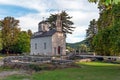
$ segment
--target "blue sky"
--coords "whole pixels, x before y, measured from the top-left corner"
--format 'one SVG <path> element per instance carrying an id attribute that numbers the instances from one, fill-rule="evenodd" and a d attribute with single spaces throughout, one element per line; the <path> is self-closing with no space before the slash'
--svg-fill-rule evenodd
<path id="1" fill-rule="evenodd" d="M 38 24 L 43 18 L 43 17 L 47 18 L 51 14 L 57 13 L 63 10 L 67 10 L 66 11 L 69 15 L 73 17 L 71 20 L 75 23 L 72 25 L 76 27 L 73 33 L 74 34 L 67 35 L 67 37 L 66 41 L 69 43 L 73 43 L 81 41 L 85 39 L 85 36 L 86 30 L 88 27 L 90 20 L 95 19 L 97 19 L 99 16 L 99 12 L 97 8 L 97 5 L 90 3 L 86 0 L 0 0 L 0 20 L 7 16 L 10 16 L 15 17 L 15 18 L 20 20 L 19 27 L 21 27 L 22 30 L 26 30 L 30 29 L 34 32 L 36 32 L 38 28 Z"/>
<path id="2" fill-rule="evenodd" d="M 0 17 L 4 17 L 3 18 L 7 16 L 19 17 L 25 15 L 29 14 L 30 13 L 37 13 L 38 11 L 37 10 L 24 8 L 20 6 L 12 5 L 1 4 L 0 7 Z"/>

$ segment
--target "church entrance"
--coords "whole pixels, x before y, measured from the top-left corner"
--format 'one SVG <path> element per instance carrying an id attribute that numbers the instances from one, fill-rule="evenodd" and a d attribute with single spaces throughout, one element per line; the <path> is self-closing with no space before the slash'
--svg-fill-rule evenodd
<path id="1" fill-rule="evenodd" d="M 64 49 L 62 47 L 58 46 L 58 54 L 62 55 L 62 50 Z"/>
<path id="2" fill-rule="evenodd" d="M 58 46 L 58 54 L 62 53 L 61 52 L 60 46 Z"/>

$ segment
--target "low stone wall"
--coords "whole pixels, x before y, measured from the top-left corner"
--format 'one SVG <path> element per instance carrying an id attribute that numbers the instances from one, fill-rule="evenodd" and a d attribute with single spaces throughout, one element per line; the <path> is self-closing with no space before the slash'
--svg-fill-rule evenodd
<path id="1" fill-rule="evenodd" d="M 27 70 L 32 70 L 32 69 L 36 71 L 37 70 L 41 70 L 41 69 L 40 65 L 46 63 L 50 63 L 51 61 L 51 57 L 44 57 L 30 56 L 10 56 L 3 59 L 3 61 L 4 64 L 2 65 L 5 67 L 15 68 Z"/>
<path id="2" fill-rule="evenodd" d="M 52 60 L 50 61 L 54 64 L 62 64 L 60 65 L 65 64 L 70 64 L 75 62 L 72 60 Z"/>
<path id="3" fill-rule="evenodd" d="M 51 66 L 54 67 L 58 66 L 59 68 L 59 65 L 65 65 L 65 67 L 72 64 L 74 62 L 71 60 L 54 60 L 50 57 L 46 57 L 32 56 L 10 56 L 5 58 L 4 57 L 3 63 L 4 61 L 4 65 L 2 66 L 6 66 L 12 68 L 17 68 L 27 70 L 35 69 L 36 70 L 40 70 L 44 67 L 47 67 L 48 69 L 49 65 L 53 65 Z M 48 64 L 48 66 L 45 65 Z"/>
<path id="4" fill-rule="evenodd" d="M 35 63 L 33 62 L 39 63 L 50 62 L 51 61 L 51 57 L 44 57 L 30 56 L 11 56 L 4 58 L 3 62 L 5 63 L 3 64 L 8 63 L 15 62 L 26 63 L 30 63 L 28 62 L 32 63 L 30 62 Z"/>

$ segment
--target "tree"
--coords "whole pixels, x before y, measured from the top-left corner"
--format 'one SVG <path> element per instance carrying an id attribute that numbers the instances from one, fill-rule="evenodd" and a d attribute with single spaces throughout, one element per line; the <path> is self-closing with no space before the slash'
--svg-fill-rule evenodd
<path id="1" fill-rule="evenodd" d="M 105 5 L 114 4 L 118 4 L 120 1 L 120 0 L 87 0 L 90 2 L 95 2 L 95 3 L 99 2 L 99 5 Z"/>
<path id="2" fill-rule="evenodd" d="M 17 43 L 12 47 L 16 53 L 29 53 L 30 51 L 30 35 L 25 31 L 21 31 L 18 36 L 17 41 Z"/>
<path id="3" fill-rule="evenodd" d="M 95 35 L 94 39 L 93 37 L 92 45 L 95 47 L 93 47 L 95 52 L 100 55 L 107 55 L 107 56 L 111 55 L 110 50 L 111 45 L 110 40 L 110 36 L 111 28 L 109 27 L 105 29 L 101 31 L 99 31 L 97 35 Z"/>
<path id="4" fill-rule="evenodd" d="M 87 1 L 94 3 L 92 2 L 97 3 L 98 3 L 98 7 L 100 11 L 103 11 L 105 9 L 111 9 L 113 5 L 118 4 L 120 3 L 120 0 L 89 0 Z"/>
<path id="5" fill-rule="evenodd" d="M 2 41 L 3 51 L 4 53 L 8 53 L 12 51 L 10 49 L 11 47 L 11 46 L 15 44 L 17 41 L 17 40 L 16 36 L 17 38 L 20 31 L 20 27 L 19 29 L 18 26 L 19 20 L 17 20 L 12 17 L 5 17 L 4 20 L 1 21 L 2 25 L 1 23 L 2 28 L 1 32 L 2 30 L 2 37 L 1 35 Z"/>
<path id="6" fill-rule="evenodd" d="M 2 50 L 2 42 L 1 35 L 2 37 L 1 31 L 0 29 L 0 50 Z"/>
<path id="7" fill-rule="evenodd" d="M 2 19 L 0 22 L 2 27 L 0 34 L 1 32 L 2 45 L 2 49 L 3 53 L 9 53 L 7 54 L 11 53 L 14 54 L 19 53 L 23 53 L 30 52 L 30 38 L 32 34 L 32 31 L 31 30 L 25 31 L 21 31 L 19 27 L 18 29 L 18 26 L 19 20 L 17 20 L 12 17 L 5 17 L 3 21 Z M 1 44 L 0 46 L 1 48 Z"/>
<path id="8" fill-rule="evenodd" d="M 92 41 L 93 41 L 93 37 L 97 34 L 98 30 L 97 25 L 97 20 L 96 22 L 94 18 L 91 22 L 90 20 L 90 24 L 89 27 L 86 31 L 86 37 L 88 44 L 88 45 L 92 51 L 93 48 Z"/>
<path id="9" fill-rule="evenodd" d="M 72 47 L 68 46 L 66 48 L 69 52 L 73 52 L 74 50 Z"/>
<path id="10" fill-rule="evenodd" d="M 119 33 L 120 29 L 120 25 L 119 27 L 120 23 L 120 3 L 116 4 L 111 6 L 113 7 L 110 9 L 106 9 L 101 12 L 103 13 L 100 13 L 100 16 L 97 22 L 98 29 L 98 33 L 93 37 L 92 45 L 94 46 L 94 49 L 97 54 L 104 55 L 120 55 L 120 48 L 119 50 L 120 43 L 119 38 L 120 40 L 120 31 Z"/>
<path id="11" fill-rule="evenodd" d="M 27 32 L 30 37 L 32 36 L 32 31 L 29 29 Z"/>
<path id="12" fill-rule="evenodd" d="M 62 25 L 62 29 L 65 34 L 70 33 L 68 34 L 72 34 L 72 32 L 75 27 L 71 26 L 74 24 L 70 19 L 73 17 L 71 17 L 64 11 L 63 11 L 59 14 L 61 15 Z M 56 28 L 56 24 L 57 14 L 51 14 L 49 18 L 48 18 L 45 20 L 51 24 L 50 29 Z"/>
<path id="13" fill-rule="evenodd" d="M 83 52 L 87 52 L 87 46 L 85 44 L 81 44 L 79 47 L 80 50 L 83 54 Z"/>

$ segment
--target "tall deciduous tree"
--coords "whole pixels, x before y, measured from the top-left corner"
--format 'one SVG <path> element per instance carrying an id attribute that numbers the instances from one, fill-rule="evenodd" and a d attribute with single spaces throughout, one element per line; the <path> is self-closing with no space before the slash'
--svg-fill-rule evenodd
<path id="1" fill-rule="evenodd" d="M 64 11 L 63 11 L 59 14 L 61 15 L 62 25 L 62 29 L 65 34 L 67 33 L 72 34 L 72 32 L 75 27 L 71 26 L 73 25 L 73 22 L 69 19 L 73 18 L 71 17 Z M 57 14 L 51 14 L 49 18 L 48 17 L 46 21 L 50 23 L 51 25 L 50 29 L 51 27 L 51 29 L 56 28 L 56 24 Z"/>
<path id="2" fill-rule="evenodd" d="M 3 51 L 6 53 L 12 52 L 10 50 L 11 46 L 15 44 L 17 41 L 17 40 L 16 36 L 17 38 L 20 31 L 20 27 L 19 29 L 18 26 L 19 20 L 17 20 L 12 17 L 5 17 L 4 20 L 1 20 L 2 25 L 1 23 L 2 28 L 1 32 L 2 30 L 2 41 Z"/>
<path id="3" fill-rule="evenodd" d="M 21 31 L 19 27 L 18 29 L 18 26 L 19 20 L 17 20 L 12 17 L 5 17 L 3 21 L 2 19 L 0 22 L 1 22 L 2 30 L 1 28 L 1 33 L 2 37 L 1 35 L 2 43 L 2 49 L 3 53 L 15 53 L 13 54 L 18 53 L 23 53 L 30 52 L 30 38 L 32 34 L 32 31 L 31 30 L 25 31 Z"/>
<path id="4" fill-rule="evenodd" d="M 98 30 L 97 36 L 96 34 L 94 37 L 92 43 L 94 45 L 94 49 L 97 54 L 104 55 L 120 55 L 120 25 L 119 27 L 120 23 L 120 3 L 112 5 L 112 8 L 108 9 L 105 9 L 101 11 L 100 16 L 97 22 Z"/>

